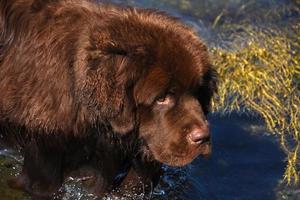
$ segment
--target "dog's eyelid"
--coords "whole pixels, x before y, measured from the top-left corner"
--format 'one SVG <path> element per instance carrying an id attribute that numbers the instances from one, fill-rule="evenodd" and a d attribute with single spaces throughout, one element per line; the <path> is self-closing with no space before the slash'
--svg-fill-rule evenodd
<path id="1" fill-rule="evenodd" d="M 157 105 L 168 105 L 172 104 L 175 100 L 173 95 L 168 93 L 167 94 L 157 99 L 155 102 Z"/>

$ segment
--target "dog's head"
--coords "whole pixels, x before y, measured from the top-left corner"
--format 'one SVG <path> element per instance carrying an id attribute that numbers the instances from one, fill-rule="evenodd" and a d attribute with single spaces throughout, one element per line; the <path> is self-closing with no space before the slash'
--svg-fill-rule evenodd
<path id="1" fill-rule="evenodd" d="M 188 53 L 186 49 L 177 44 L 173 49 L 164 49 L 161 47 L 157 62 L 152 64 L 138 81 L 134 88 L 134 99 L 137 106 L 137 113 L 139 121 L 138 132 L 145 145 L 144 150 L 150 152 L 155 159 L 172 166 L 182 166 L 190 162 L 199 155 L 206 156 L 210 154 L 211 148 L 209 125 L 206 116 L 209 111 L 211 98 L 216 89 L 216 73 L 209 63 L 208 56 L 205 48 L 199 46 L 199 52 Z"/>
<path id="2" fill-rule="evenodd" d="M 138 103 L 137 111 L 139 122 L 139 136 L 144 142 L 146 146 L 144 150 L 149 150 L 155 159 L 172 166 L 181 166 L 190 162 L 199 155 L 206 156 L 210 154 L 211 148 L 209 126 L 206 116 L 209 110 L 209 105 L 214 85 L 214 72 L 211 68 L 199 79 L 197 84 L 187 87 L 179 79 L 184 78 L 182 74 L 169 75 L 160 68 L 153 68 L 145 77 L 141 79 L 139 83 L 135 88 L 135 96 Z"/>
<path id="3" fill-rule="evenodd" d="M 102 29 L 93 32 L 90 41 L 95 42 L 89 49 L 88 60 L 85 81 L 84 86 L 89 89 L 83 89 L 87 94 L 86 104 L 103 115 L 111 114 L 108 120 L 114 131 L 120 134 L 129 134 L 135 130 L 143 144 L 141 149 L 151 154 L 157 161 L 173 166 L 181 166 L 190 162 L 199 155 L 208 155 L 211 149 L 209 127 L 206 116 L 209 111 L 211 99 L 216 89 L 216 74 L 210 63 L 206 48 L 193 31 L 175 20 L 162 15 L 146 11 L 147 17 L 140 17 L 141 13 L 134 12 L 131 18 L 126 15 L 126 19 L 120 20 L 115 19 Z M 148 21 L 149 18 L 154 18 L 152 22 Z M 107 30 L 108 34 L 103 35 Z"/>

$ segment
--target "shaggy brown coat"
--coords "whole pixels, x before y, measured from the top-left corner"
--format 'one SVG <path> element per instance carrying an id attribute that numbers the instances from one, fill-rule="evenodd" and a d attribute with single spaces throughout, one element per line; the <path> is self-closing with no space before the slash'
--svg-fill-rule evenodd
<path id="1" fill-rule="evenodd" d="M 215 73 L 210 63 L 206 47 L 194 32 L 178 20 L 160 12 L 145 9 L 127 8 L 97 4 L 83 0 L 0 0 L 0 131 L 6 143 L 16 143 L 22 147 L 25 156 L 23 169 L 21 175 L 13 184 L 35 195 L 47 196 L 55 191 L 61 185 L 65 171 L 76 169 L 86 164 L 98 169 L 97 190 L 100 194 L 113 184 L 114 177 L 121 170 L 132 168 L 138 175 L 156 183 L 160 174 L 160 163 L 176 166 L 185 165 L 201 154 L 206 155 L 210 150 L 208 123 L 205 117 L 209 110 L 211 98 L 216 88 Z"/>

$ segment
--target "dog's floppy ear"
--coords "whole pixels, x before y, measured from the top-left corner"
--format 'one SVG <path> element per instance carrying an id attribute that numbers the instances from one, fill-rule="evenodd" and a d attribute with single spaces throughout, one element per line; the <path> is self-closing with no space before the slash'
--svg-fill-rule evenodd
<path id="1" fill-rule="evenodd" d="M 81 79 L 85 81 L 79 85 L 83 86 L 84 98 L 83 102 L 88 105 L 91 109 L 95 110 L 98 116 L 109 123 L 115 132 L 121 134 L 125 134 L 131 131 L 135 126 L 135 122 L 134 103 L 131 99 L 132 94 L 130 94 L 131 70 L 134 70 L 134 63 L 131 62 L 126 52 L 121 49 L 109 47 L 98 48 L 97 45 L 93 45 L 89 50 L 87 56 L 87 76 Z M 84 73 L 78 73 L 79 77 Z"/>
<path id="2" fill-rule="evenodd" d="M 133 97 L 133 92 L 134 88 L 133 85 L 140 76 L 143 70 L 143 67 L 139 67 L 136 65 L 140 65 L 144 66 L 144 58 L 145 50 L 139 46 L 128 49 L 119 44 L 115 42 L 109 42 L 103 45 L 103 54 L 109 58 L 108 62 L 111 67 L 115 69 L 114 84 L 116 89 L 115 93 L 118 94 L 115 99 L 116 103 L 119 107 L 118 112 L 119 113 L 112 118 L 108 120 L 111 126 L 115 132 L 120 134 L 124 134 L 128 133 L 134 129 L 136 125 L 136 103 Z"/>
<path id="3" fill-rule="evenodd" d="M 200 103 L 202 106 L 204 112 L 206 115 L 210 111 L 211 103 L 212 98 L 215 92 L 216 94 L 217 90 L 218 80 L 218 75 L 215 69 L 214 68 L 210 68 L 204 75 L 201 80 L 199 89 L 197 92 L 198 99 Z"/>

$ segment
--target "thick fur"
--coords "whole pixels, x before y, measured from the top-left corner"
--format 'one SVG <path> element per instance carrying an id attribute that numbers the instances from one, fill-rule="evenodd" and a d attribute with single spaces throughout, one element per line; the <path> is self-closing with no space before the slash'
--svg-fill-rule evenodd
<path id="1" fill-rule="evenodd" d="M 22 175 L 13 185 L 36 195 L 47 196 L 56 190 L 63 181 L 63 177 L 67 172 L 85 165 L 93 166 L 97 171 L 99 177 L 97 183 L 97 193 L 101 193 L 111 186 L 116 175 L 121 170 L 131 168 L 145 180 L 157 182 L 160 172 L 160 162 L 175 166 L 181 166 L 190 162 L 200 154 L 207 154 L 210 150 L 209 143 L 199 145 L 191 144 L 187 137 L 194 129 L 208 132 L 208 125 L 205 116 L 209 111 L 211 97 L 216 89 L 216 74 L 210 63 L 206 47 L 194 32 L 178 20 L 158 11 L 102 5 L 82 0 L 0 0 L 0 130 L 6 144 L 18 145 L 23 149 L 25 157 Z"/>

